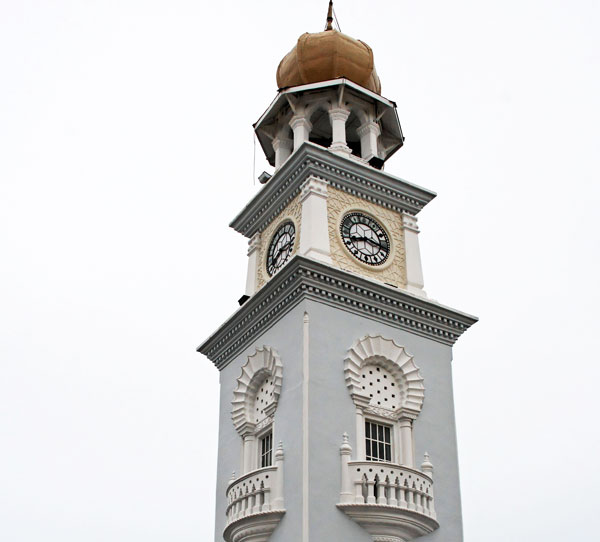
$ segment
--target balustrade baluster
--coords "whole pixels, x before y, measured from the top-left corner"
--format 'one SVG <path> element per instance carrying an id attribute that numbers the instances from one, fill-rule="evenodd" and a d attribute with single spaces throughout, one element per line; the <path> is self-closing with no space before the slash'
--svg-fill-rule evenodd
<path id="1" fill-rule="evenodd" d="M 386 485 L 385 479 L 384 481 L 379 481 L 379 479 L 376 479 L 377 485 L 377 504 L 379 504 L 383 505 L 387 504 Z"/>
<path id="2" fill-rule="evenodd" d="M 398 484 L 397 479 L 390 483 L 389 488 L 389 495 L 388 504 L 392 506 L 398 506 L 397 493 L 398 488 Z"/>
<path id="3" fill-rule="evenodd" d="M 363 479 L 362 479 L 355 481 L 355 503 L 358 504 L 364 504 L 365 500 L 363 493 Z"/>
<path id="4" fill-rule="evenodd" d="M 400 486 L 399 491 L 399 505 L 400 507 L 405 509 L 407 508 L 406 493 L 406 489 L 404 486 Z"/>
<path id="5" fill-rule="evenodd" d="M 429 515 L 434 519 L 436 518 L 436 514 L 434 506 L 434 502 L 433 495 L 430 495 L 429 498 Z"/>
<path id="6" fill-rule="evenodd" d="M 247 515 L 249 515 L 253 514 L 254 505 L 255 505 L 256 494 L 254 489 L 252 489 L 248 497 Z"/>
<path id="7" fill-rule="evenodd" d="M 371 479 L 367 479 L 366 484 L 367 482 L 367 491 L 368 489 L 367 498 L 367 504 L 376 504 L 376 499 L 374 494 L 375 484 L 376 483 L 374 479 L 370 480 Z"/>
<path id="8" fill-rule="evenodd" d="M 423 505 L 424 513 L 429 516 L 431 516 L 430 506 L 431 502 L 429 495 L 424 495 L 423 498 Z"/>
<path id="9" fill-rule="evenodd" d="M 271 492 L 270 488 L 266 487 L 265 487 L 263 491 L 263 499 L 262 511 L 270 511 L 271 509 L 271 505 L 270 498 L 271 500 L 270 492 Z"/>
<path id="10" fill-rule="evenodd" d="M 423 511 L 422 499 L 422 495 L 419 491 L 415 491 L 415 501 L 416 511 L 422 513 Z"/>
<path id="11" fill-rule="evenodd" d="M 407 506 L 409 510 L 415 510 L 416 508 L 414 501 L 415 496 L 412 489 L 408 487 L 406 492 L 407 494 Z"/>
<path id="12" fill-rule="evenodd" d="M 244 517 L 248 514 L 249 500 L 249 494 L 245 493 L 243 497 L 242 505 L 241 516 Z"/>
<path id="13" fill-rule="evenodd" d="M 263 494 L 263 491 L 262 486 L 264 487 L 262 483 L 261 482 L 261 486 L 258 487 L 260 488 L 254 490 L 255 495 L 254 500 L 254 505 L 252 509 L 252 514 L 256 514 L 260 513 L 262 504 L 261 502 Z"/>

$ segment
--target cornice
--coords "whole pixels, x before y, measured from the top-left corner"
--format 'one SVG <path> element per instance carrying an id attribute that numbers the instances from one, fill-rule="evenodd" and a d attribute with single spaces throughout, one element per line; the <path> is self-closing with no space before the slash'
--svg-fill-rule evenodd
<path id="1" fill-rule="evenodd" d="M 415 296 L 405 291 L 296 255 L 286 266 L 227 320 L 216 332 L 196 349 L 205 355 L 220 369 L 224 368 L 234 357 L 264 331 L 269 328 L 304 299 L 309 299 L 376 320 L 447 345 L 453 345 L 462 334 L 477 321 L 476 317 L 460 312 L 432 301 Z"/>
<path id="2" fill-rule="evenodd" d="M 311 175 L 326 180 L 331 186 L 352 194 L 383 207 L 396 211 L 416 215 L 435 197 L 435 193 L 354 160 L 331 153 L 327 149 L 306 141 L 272 177 L 230 224 L 232 228 L 248 237 L 264 230 L 268 225 L 300 191 L 302 183 Z"/>

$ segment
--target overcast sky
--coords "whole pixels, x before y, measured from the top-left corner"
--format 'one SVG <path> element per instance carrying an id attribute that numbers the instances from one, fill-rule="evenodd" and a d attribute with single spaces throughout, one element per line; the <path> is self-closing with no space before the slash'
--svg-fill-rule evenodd
<path id="1" fill-rule="evenodd" d="M 234 311 L 245 284 L 246 240 L 227 226 L 258 188 L 253 178 L 268 167 L 258 145 L 254 168 L 252 126 L 276 94 L 276 66 L 303 32 L 323 29 L 327 1 L 83 0 L 0 0 L 0 539 L 7 542 L 184 542 L 212 540 L 215 491 L 218 371 L 194 349 Z M 597 348 L 599 289 L 600 3 L 596 0 L 338 0 L 335 5 L 342 31 L 372 46 L 384 96 L 396 102 L 407 142 L 385 167 L 391 173 L 439 193 L 419 217 L 426 288 L 431 297 L 482 319 L 455 345 L 454 378 L 466 542 L 553 542 L 591 539 L 598 517 L 600 374 Z"/>

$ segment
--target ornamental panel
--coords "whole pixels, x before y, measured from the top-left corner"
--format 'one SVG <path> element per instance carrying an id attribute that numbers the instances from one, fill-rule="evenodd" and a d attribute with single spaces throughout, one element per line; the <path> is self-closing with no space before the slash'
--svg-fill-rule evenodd
<path id="1" fill-rule="evenodd" d="M 350 349 L 344 362 L 345 381 L 355 403 L 374 411 L 387 411 L 391 415 L 385 417 L 404 415 L 415 419 L 421 411 L 424 398 L 424 381 L 411 355 L 407 353 L 404 347 L 397 344 L 392 340 L 379 336 L 368 335 L 356 341 Z"/>
<path id="2" fill-rule="evenodd" d="M 400 288 L 406 287 L 406 256 L 402 218 L 400 214 L 338 189 L 330 185 L 328 189 L 328 226 L 332 264 L 341 269 L 381 281 Z M 371 216 L 385 228 L 387 233 L 391 238 L 391 251 L 385 262 L 376 266 L 363 263 L 352 256 L 346 247 L 340 233 L 340 223 L 346 215 L 353 212 L 361 212 Z"/>
<path id="3" fill-rule="evenodd" d="M 267 417 L 271 416 L 275 411 L 281 391 L 282 379 L 282 363 L 276 351 L 270 347 L 265 346 L 256 349 L 255 353 L 248 357 L 247 361 L 242 367 L 240 376 L 237 380 L 237 384 L 232 402 L 232 420 L 237 431 L 242 435 L 248 427 L 254 427 Z"/>

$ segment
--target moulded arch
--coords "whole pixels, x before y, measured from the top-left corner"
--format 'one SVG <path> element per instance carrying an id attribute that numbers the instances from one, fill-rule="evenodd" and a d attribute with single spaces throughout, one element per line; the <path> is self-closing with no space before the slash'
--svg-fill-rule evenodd
<path id="1" fill-rule="evenodd" d="M 281 391 L 283 369 L 281 360 L 274 348 L 263 346 L 256 349 L 255 353 L 248 357 L 246 362 L 241 369 L 241 374 L 237 381 L 237 385 L 234 391 L 232 403 L 232 420 L 237 431 L 242 434 L 247 426 L 252 423 L 250 414 L 253 398 L 260 385 L 265 378 L 272 377 L 273 383 L 273 406 L 276 407 Z"/>
<path id="2" fill-rule="evenodd" d="M 368 335 L 356 341 L 348 351 L 347 356 L 344 361 L 344 372 L 346 384 L 353 399 L 357 406 L 364 406 L 370 403 L 370 397 L 363 392 L 360 379 L 362 368 L 367 365 L 379 365 L 391 373 L 398 382 L 400 390 L 400 413 L 415 418 L 421 411 L 424 399 L 424 380 L 411 355 L 407 353 L 404 347 L 395 343 L 392 339 L 386 339 L 380 335 L 376 336 Z"/>

